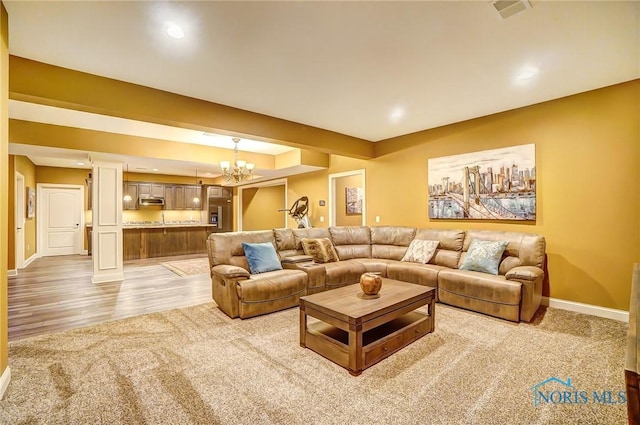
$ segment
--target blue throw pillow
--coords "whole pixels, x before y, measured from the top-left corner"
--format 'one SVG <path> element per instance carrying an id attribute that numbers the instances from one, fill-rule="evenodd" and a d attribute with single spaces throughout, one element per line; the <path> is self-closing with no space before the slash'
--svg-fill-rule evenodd
<path id="1" fill-rule="evenodd" d="M 473 239 L 470 245 L 460 269 L 467 270 L 489 273 L 494 275 L 498 275 L 502 255 L 508 244 L 508 241 L 488 241 Z"/>
<path id="2" fill-rule="evenodd" d="M 282 270 L 282 266 L 272 243 L 268 242 L 263 243 L 242 243 L 242 245 L 249 267 L 251 274 L 257 274 L 270 271 L 278 270 Z"/>

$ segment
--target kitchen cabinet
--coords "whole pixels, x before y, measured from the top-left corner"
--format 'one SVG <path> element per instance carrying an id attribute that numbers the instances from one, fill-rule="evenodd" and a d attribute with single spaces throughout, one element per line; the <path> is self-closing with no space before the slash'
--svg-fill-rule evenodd
<path id="1" fill-rule="evenodd" d="M 130 260 L 142 258 L 141 255 L 141 229 L 123 229 L 123 260 Z"/>
<path id="2" fill-rule="evenodd" d="M 139 209 L 138 199 L 141 197 L 151 197 L 164 198 L 165 202 L 164 210 L 202 210 L 204 201 L 202 185 L 169 184 L 146 182 L 132 182 L 128 181 L 123 184 L 123 197 L 128 194 L 131 198 L 131 201 L 123 201 L 123 210 L 135 210 Z M 196 197 L 200 202 L 193 202 Z M 90 191 L 89 180 L 88 182 L 88 191 Z"/>
<path id="3" fill-rule="evenodd" d="M 209 186 L 208 189 L 208 197 L 221 198 L 229 198 L 233 196 L 232 188 L 225 187 L 219 186 Z"/>
<path id="4" fill-rule="evenodd" d="M 123 185 L 123 211 L 124 210 L 135 210 L 139 208 L 138 201 L 138 183 L 126 182 Z M 132 199 L 127 202 L 124 198 L 127 194 Z"/>
<path id="5" fill-rule="evenodd" d="M 165 210 L 198 210 L 202 209 L 202 188 L 198 185 L 165 185 Z M 193 201 L 197 198 L 198 202 Z"/>
<path id="6" fill-rule="evenodd" d="M 201 210 L 203 202 L 202 191 L 201 186 L 184 186 L 184 209 Z"/>
<path id="7" fill-rule="evenodd" d="M 180 210 L 184 209 L 185 199 L 185 187 L 181 185 L 165 185 L 165 210 Z"/>
<path id="8" fill-rule="evenodd" d="M 138 183 L 138 196 L 161 197 L 165 197 L 165 185 L 158 183 Z"/>
<path id="9" fill-rule="evenodd" d="M 187 254 L 193 254 L 206 253 L 206 240 L 209 234 L 206 227 L 200 227 L 198 228 L 191 228 L 187 229 Z"/>

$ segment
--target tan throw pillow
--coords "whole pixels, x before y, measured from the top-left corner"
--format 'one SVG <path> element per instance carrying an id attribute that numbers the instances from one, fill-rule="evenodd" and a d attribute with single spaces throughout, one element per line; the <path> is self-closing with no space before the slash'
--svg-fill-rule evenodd
<path id="1" fill-rule="evenodd" d="M 312 256 L 314 261 L 318 263 L 322 263 L 335 262 L 339 261 L 337 253 L 330 239 L 326 238 L 303 238 L 301 241 L 304 252 L 307 255 Z"/>
<path id="2" fill-rule="evenodd" d="M 439 241 L 425 240 L 413 240 L 410 244 L 404 256 L 401 261 L 410 262 L 420 263 L 427 264 L 433 256 L 439 244 Z"/>

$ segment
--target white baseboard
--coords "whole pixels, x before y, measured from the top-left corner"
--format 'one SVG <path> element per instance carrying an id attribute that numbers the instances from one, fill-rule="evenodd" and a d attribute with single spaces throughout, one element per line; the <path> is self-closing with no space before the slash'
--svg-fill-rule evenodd
<path id="1" fill-rule="evenodd" d="M 87 256 L 88 254 L 88 250 L 83 250 L 81 255 L 83 255 Z"/>
<path id="2" fill-rule="evenodd" d="M 11 377 L 11 373 L 8 365 L 5 370 L 1 376 L 0 377 L 0 401 L 3 397 L 5 392 L 9 385 Z"/>
<path id="3" fill-rule="evenodd" d="M 566 310 L 601 317 L 620 321 L 628 323 L 629 319 L 629 312 L 627 311 L 598 306 L 576 302 L 546 297 L 542 297 L 542 305 L 554 308 Z"/>
<path id="4" fill-rule="evenodd" d="M 10 269 L 12 270 L 7 270 L 7 276 L 17 276 L 18 274 L 17 269 Z"/>
<path id="5" fill-rule="evenodd" d="M 29 258 L 25 260 L 24 265 L 24 267 L 26 267 L 30 264 L 36 259 L 39 257 L 37 253 L 33 253 Z"/>
<path id="6" fill-rule="evenodd" d="M 115 272 L 108 271 L 98 272 L 99 273 L 94 272 L 91 280 L 93 284 L 98 284 L 103 283 L 123 281 L 124 279 L 124 275 L 123 271 L 116 270 Z"/>

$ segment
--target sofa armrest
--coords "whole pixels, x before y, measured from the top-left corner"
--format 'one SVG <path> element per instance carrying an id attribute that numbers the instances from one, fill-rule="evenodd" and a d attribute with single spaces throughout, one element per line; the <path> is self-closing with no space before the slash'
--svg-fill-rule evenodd
<path id="1" fill-rule="evenodd" d="M 212 291 L 212 297 L 220 309 L 232 318 L 239 317 L 239 302 L 237 286 L 237 281 L 244 280 L 251 278 L 249 272 L 240 267 L 229 265 L 218 265 L 213 267 L 211 271 Z"/>
<path id="2" fill-rule="evenodd" d="M 242 278 L 246 279 L 250 278 L 250 273 L 246 270 L 240 267 L 231 265 L 218 265 L 213 267 L 211 273 L 218 275 L 223 279 L 235 279 Z"/>
<path id="3" fill-rule="evenodd" d="M 515 280 L 524 283 L 523 281 L 527 281 L 532 282 L 543 277 L 544 277 L 544 271 L 538 267 L 532 266 L 519 266 L 513 268 L 506 273 L 505 278 L 508 280 Z"/>
<path id="4" fill-rule="evenodd" d="M 507 272 L 505 276 L 507 280 L 516 281 L 522 283 L 522 289 L 520 315 L 520 320 L 530 322 L 540 305 L 542 297 L 542 285 L 544 277 L 544 272 L 541 268 L 534 266 L 518 266 Z"/>

